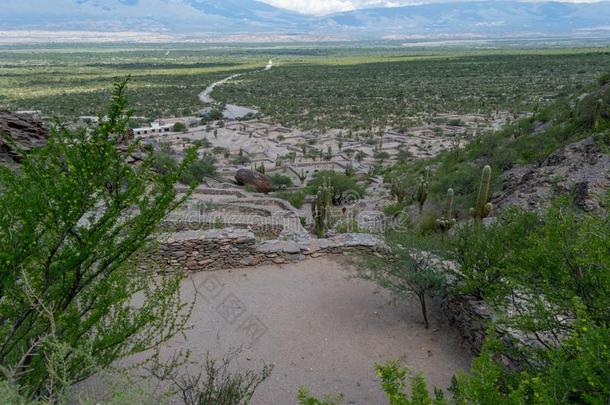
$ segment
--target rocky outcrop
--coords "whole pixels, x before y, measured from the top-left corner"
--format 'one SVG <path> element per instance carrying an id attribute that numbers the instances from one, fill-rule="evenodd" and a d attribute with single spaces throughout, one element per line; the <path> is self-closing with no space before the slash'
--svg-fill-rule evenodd
<path id="1" fill-rule="evenodd" d="M 268 193 L 273 190 L 271 178 L 270 177 L 255 171 L 246 169 L 239 169 L 235 175 L 235 179 L 239 185 L 249 185 L 255 188 L 257 192 L 264 193 Z"/>
<path id="2" fill-rule="evenodd" d="M 12 163 L 21 161 L 21 152 L 27 152 L 34 148 L 44 146 L 47 142 L 49 133 L 42 121 L 31 115 L 27 114 L 16 114 L 4 111 L 0 111 L 0 161 L 5 162 Z"/>
<path id="3" fill-rule="evenodd" d="M 540 165 L 517 166 L 504 173 L 503 189 L 494 196 L 493 203 L 498 208 L 514 205 L 527 209 L 541 210 L 548 205 L 551 200 L 559 194 L 570 193 L 574 196 L 575 201 L 584 211 L 596 211 L 606 209 L 603 205 L 603 198 L 610 188 L 610 155 L 602 150 L 592 137 L 579 142 L 571 144 L 553 153 Z"/>

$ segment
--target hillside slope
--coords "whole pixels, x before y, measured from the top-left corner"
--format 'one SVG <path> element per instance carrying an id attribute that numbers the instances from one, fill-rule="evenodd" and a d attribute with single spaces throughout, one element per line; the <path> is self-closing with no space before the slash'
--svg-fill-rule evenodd
<path id="1" fill-rule="evenodd" d="M 447 189 L 454 188 L 458 219 L 468 218 L 468 209 L 473 206 L 477 194 L 483 166 L 490 165 L 493 171 L 492 180 L 494 213 L 514 205 L 529 209 L 540 209 L 546 207 L 558 195 L 570 195 L 577 206 L 586 211 L 606 209 L 610 190 L 610 73 L 592 85 L 587 93 L 562 99 L 543 109 L 534 113 L 532 117 L 520 120 L 498 132 L 484 134 L 473 140 L 458 154 L 448 151 L 436 158 L 395 166 L 386 174 L 386 180 L 400 178 L 406 185 L 413 187 L 426 168 L 431 167 L 429 206 L 431 210 L 438 210 L 443 204 Z"/>

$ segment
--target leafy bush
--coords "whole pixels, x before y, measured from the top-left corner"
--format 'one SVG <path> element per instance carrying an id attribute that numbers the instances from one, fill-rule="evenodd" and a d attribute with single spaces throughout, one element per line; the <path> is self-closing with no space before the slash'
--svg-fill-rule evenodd
<path id="1" fill-rule="evenodd" d="M 186 185 L 197 185 L 201 183 L 206 176 L 212 176 L 216 174 L 216 160 L 213 156 L 205 155 L 202 158 L 197 160 L 188 166 L 183 173 L 180 178 L 180 182 Z"/>
<path id="2" fill-rule="evenodd" d="M 0 212 L 11 213 L 0 217 L 0 347 L 1 378 L 17 384 L 25 398 L 46 398 L 55 402 L 66 386 L 85 379 L 98 369 L 106 367 L 122 357 L 152 349 L 184 328 L 188 316 L 179 294 L 180 277 L 171 276 L 159 277 L 151 265 L 140 266 L 146 258 L 142 253 L 151 246 L 153 234 L 169 212 L 182 203 L 186 197 L 178 199 L 174 186 L 185 167 L 194 159 L 194 151 L 188 151 L 186 158 L 177 171 L 159 175 L 153 169 L 155 160 L 151 155 L 138 165 L 129 165 L 129 156 L 136 151 L 138 144 L 130 144 L 125 152 L 116 145 L 125 133 L 129 117 L 124 96 L 126 81 L 115 84 L 115 92 L 107 114 L 108 119 L 89 131 L 72 132 L 62 127 L 52 131 L 47 145 L 31 152 L 17 171 L 0 168 Z M 137 292 L 140 297 L 138 306 L 133 306 L 133 297 Z"/>
<path id="3" fill-rule="evenodd" d="M 274 197 L 283 199 L 287 201 L 294 207 L 298 209 L 303 206 L 305 197 L 305 193 L 301 190 L 294 192 L 280 191 L 272 194 Z"/>
<path id="4" fill-rule="evenodd" d="M 172 173 L 177 169 L 178 165 L 176 159 L 172 154 L 162 151 L 158 151 L 154 153 L 154 158 L 153 167 L 158 174 L 165 175 Z"/>
<path id="5" fill-rule="evenodd" d="M 190 367 L 179 368 L 171 367 L 169 374 L 167 364 L 156 363 L 152 371 L 153 376 L 162 382 L 170 383 L 174 390 L 182 400 L 183 405 L 245 405 L 249 404 L 255 391 L 272 373 L 273 366 L 265 365 L 259 373 L 250 370 L 242 371 L 233 371 L 231 365 L 238 352 L 224 357 L 219 361 L 212 358 L 207 354 L 203 360 L 203 368 L 193 374 Z"/>
<path id="6" fill-rule="evenodd" d="M 186 125 L 182 122 L 176 122 L 173 126 L 173 131 L 176 132 L 186 132 L 187 130 L 187 129 Z"/>
<path id="7" fill-rule="evenodd" d="M 292 187 L 293 183 L 291 178 L 287 176 L 279 174 L 275 174 L 271 176 L 271 178 L 272 184 L 274 189 L 277 190 L 285 189 L 291 187 Z"/>

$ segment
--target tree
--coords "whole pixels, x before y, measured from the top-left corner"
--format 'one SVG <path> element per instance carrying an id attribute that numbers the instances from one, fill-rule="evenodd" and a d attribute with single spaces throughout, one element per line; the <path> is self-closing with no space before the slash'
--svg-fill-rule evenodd
<path id="1" fill-rule="evenodd" d="M 376 282 L 382 287 L 386 288 L 401 299 L 414 294 L 419 301 L 425 328 L 429 329 L 429 324 L 426 298 L 440 293 L 444 288 L 445 280 L 441 267 L 440 259 L 433 253 L 439 250 L 434 240 L 421 237 L 416 238 L 405 232 L 398 231 L 390 234 L 385 238 L 390 250 L 387 259 L 370 258 L 359 272 L 359 277 Z"/>
<path id="2" fill-rule="evenodd" d="M 185 124 L 182 122 L 176 122 L 173 126 L 173 131 L 176 132 L 187 132 L 187 128 Z"/>
<path id="3" fill-rule="evenodd" d="M 153 170 L 154 157 L 150 153 L 137 165 L 128 163 L 139 150 L 138 143 L 122 145 L 130 116 L 125 96 L 126 80 L 115 84 L 114 94 L 105 118 L 96 128 L 72 132 L 61 126 L 53 130 L 46 146 L 31 152 L 16 171 L 0 168 L 0 337 L 0 359 L 2 378 L 16 384 L 27 397 L 54 400 L 65 386 L 85 379 L 99 367 L 106 367 L 122 357 L 152 349 L 184 328 L 188 313 L 179 295 L 179 276 L 159 276 L 154 266 L 145 262 L 145 251 L 154 244 L 153 235 L 165 217 L 189 196 L 177 197 L 174 185 L 185 168 L 196 157 L 190 149 L 178 169 L 160 173 Z M 61 375 L 55 367 L 58 362 L 62 364 Z M 135 294 L 139 296 L 137 305 L 132 301 Z"/>

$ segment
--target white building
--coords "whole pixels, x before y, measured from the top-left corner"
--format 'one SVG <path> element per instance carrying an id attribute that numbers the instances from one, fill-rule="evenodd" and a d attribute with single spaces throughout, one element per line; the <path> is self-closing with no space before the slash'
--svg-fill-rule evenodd
<path id="1" fill-rule="evenodd" d="M 135 136 L 140 136 L 156 134 L 168 133 L 172 131 L 173 125 L 171 124 L 160 125 L 159 123 L 153 122 L 150 127 L 134 128 L 133 132 Z"/>

